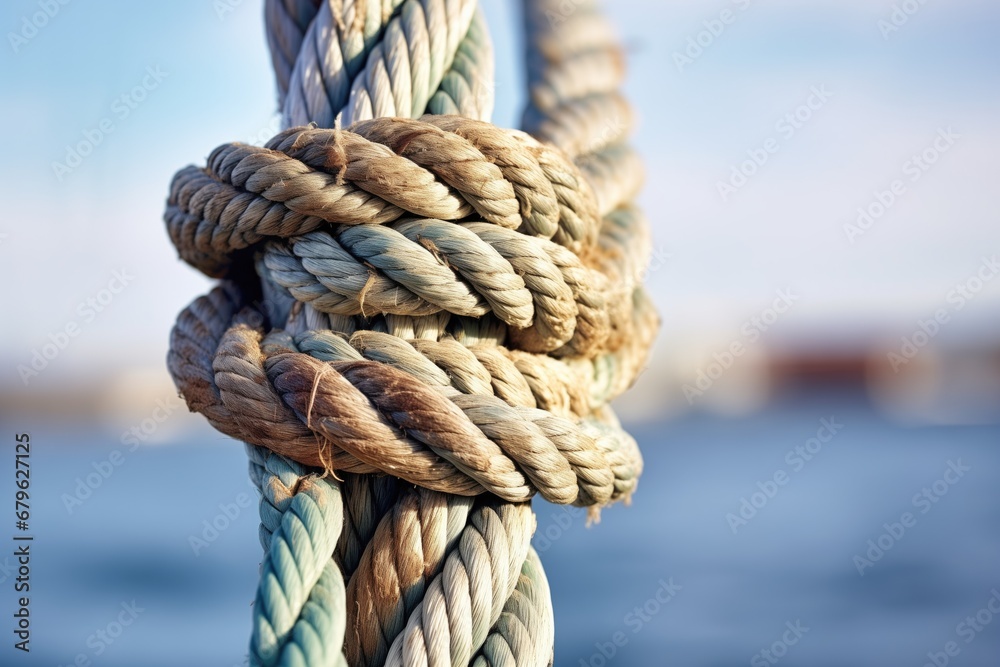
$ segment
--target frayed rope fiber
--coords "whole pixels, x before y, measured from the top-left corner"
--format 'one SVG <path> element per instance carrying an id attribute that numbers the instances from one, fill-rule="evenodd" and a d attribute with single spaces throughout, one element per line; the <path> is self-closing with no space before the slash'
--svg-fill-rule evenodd
<path id="1" fill-rule="evenodd" d="M 223 144 L 210 153 L 206 166 L 184 168 L 172 179 L 164 220 L 181 259 L 220 284 L 181 312 L 171 334 L 168 366 L 181 396 L 219 431 L 246 443 L 251 478 L 260 492 L 260 540 L 265 553 L 253 613 L 250 658 L 252 665 L 541 667 L 553 663 L 554 622 L 548 582 L 530 542 L 536 523 L 530 499 L 587 507 L 593 519 L 604 505 L 631 498 L 642 470 L 641 453 L 607 404 L 635 382 L 660 324 L 641 282 L 650 251 L 648 224 L 632 202 L 642 184 L 641 163 L 627 143 L 633 117 L 620 93 L 624 61 L 611 29 L 589 0 L 524 0 L 529 98 L 521 132 L 492 126 L 493 46 L 476 0 L 266 0 L 265 19 L 284 128 L 265 145 Z"/>

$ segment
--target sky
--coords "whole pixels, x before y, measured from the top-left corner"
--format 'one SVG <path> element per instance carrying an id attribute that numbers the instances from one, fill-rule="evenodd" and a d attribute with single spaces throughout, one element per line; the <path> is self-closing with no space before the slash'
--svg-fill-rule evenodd
<path id="1" fill-rule="evenodd" d="M 627 94 L 637 109 L 636 143 L 648 167 L 642 205 L 650 219 L 659 260 L 647 278 L 665 321 L 660 344 L 682 348 L 692 340 L 727 337 L 784 291 L 796 296 L 795 305 L 775 328 L 777 337 L 820 346 L 912 329 L 919 319 L 954 306 L 948 294 L 989 271 L 988 259 L 1000 253 L 996 187 L 1000 108 L 1000 8 L 994 2 L 966 0 L 896 3 L 883 0 L 620 2 L 605 4 L 628 50 Z M 7 130 L 0 169 L 5 214 L 0 222 L 0 280 L 5 316 L 0 332 L 0 385 L 21 385 L 17 367 L 70 326 L 76 332 L 47 373 L 29 381 L 42 390 L 101 372 L 144 369 L 162 374 L 169 331 L 177 312 L 211 284 L 177 259 L 160 219 L 170 177 L 189 163 L 201 164 L 215 145 L 234 140 L 260 142 L 276 130 L 275 92 L 264 35 L 260 0 L 186 0 L 164 3 L 8 1 L 0 9 L 3 32 L 0 125 Z M 497 52 L 497 125 L 515 126 L 523 99 L 518 20 L 501 0 L 486 0 L 487 13 Z M 1000 322 L 1000 280 L 985 281 L 948 331 L 956 336 L 989 337 Z M 858 208 L 878 210 L 879 198 L 888 203 L 883 214 L 858 231 Z M 95 145 L 78 163 L 69 148 L 82 142 Z M 913 158 L 925 153 L 935 161 L 915 169 Z"/>

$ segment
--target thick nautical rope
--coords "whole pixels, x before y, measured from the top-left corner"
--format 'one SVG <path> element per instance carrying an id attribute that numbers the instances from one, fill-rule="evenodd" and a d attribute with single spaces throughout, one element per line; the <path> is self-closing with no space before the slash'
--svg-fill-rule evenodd
<path id="1" fill-rule="evenodd" d="M 659 321 L 640 283 L 649 250 L 647 224 L 630 202 L 642 178 L 637 158 L 625 142 L 631 119 L 621 96 L 622 58 L 604 22 L 588 1 L 526 0 L 530 101 L 523 133 L 487 123 L 492 107 L 492 46 L 475 0 L 267 0 L 265 14 L 285 129 L 262 147 L 226 143 L 212 152 L 205 167 L 185 167 L 172 182 L 164 221 L 182 260 L 222 283 L 182 312 L 172 333 L 168 364 L 182 397 L 218 430 L 247 443 L 251 477 L 261 492 L 261 540 L 265 553 L 254 611 L 250 657 L 254 665 L 551 665 L 554 626 L 547 582 L 530 540 L 535 524 L 528 502 L 536 493 L 552 502 L 597 508 L 632 495 L 643 465 L 636 445 L 606 405 L 632 384 L 643 365 Z"/>

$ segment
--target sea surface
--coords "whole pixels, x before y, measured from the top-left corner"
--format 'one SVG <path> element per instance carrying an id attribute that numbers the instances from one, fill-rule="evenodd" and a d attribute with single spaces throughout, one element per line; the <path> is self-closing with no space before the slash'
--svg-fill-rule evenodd
<path id="1" fill-rule="evenodd" d="M 903 428 L 883 419 L 856 396 L 824 393 L 783 402 L 750 417 L 723 419 L 692 415 L 671 421 L 630 425 L 645 454 L 646 470 L 632 504 L 604 510 L 599 524 L 588 527 L 585 513 L 536 501 L 538 528 L 535 541 L 549 575 L 557 621 L 555 665 L 603 667 L 717 667 L 769 665 L 823 667 L 920 667 L 927 664 L 985 667 L 1000 665 L 1000 613 L 1000 589 L 1000 426 Z M 13 650 L 13 511 L 0 524 L 0 599 L 5 623 L 0 665 L 91 665 L 131 667 L 232 667 L 245 664 L 250 612 L 260 559 L 255 498 L 247 481 L 243 447 L 205 428 L 171 443 L 128 450 L 113 427 L 40 423 L 32 424 L 31 653 Z M 83 502 L 67 507 L 66 496 L 116 450 L 123 453 L 118 466 Z M 1 506 L 12 507 L 13 437 L 0 465 Z M 228 526 L 196 550 L 190 541 L 224 510 L 229 509 Z M 4 418 L 5 433 L 24 428 Z"/>

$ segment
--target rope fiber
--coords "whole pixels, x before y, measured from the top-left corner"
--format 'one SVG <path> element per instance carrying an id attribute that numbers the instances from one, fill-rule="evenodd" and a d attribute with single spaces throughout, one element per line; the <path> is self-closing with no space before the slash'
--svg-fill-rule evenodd
<path id="1" fill-rule="evenodd" d="M 529 98 L 521 132 L 491 125 L 494 47 L 476 0 L 265 0 L 265 21 L 284 128 L 263 147 L 232 143 L 214 149 L 205 166 L 180 169 L 170 186 L 164 221 L 181 260 L 220 283 L 181 312 L 171 334 L 168 367 L 183 399 L 221 432 L 246 443 L 251 478 L 260 492 L 260 540 L 265 553 L 253 613 L 250 659 L 254 666 L 540 667 L 553 664 L 554 621 L 548 582 L 530 541 L 536 525 L 531 498 L 587 507 L 594 519 L 602 506 L 631 498 L 643 468 L 639 449 L 607 405 L 636 381 L 660 323 L 641 282 L 650 252 L 648 225 L 632 201 L 642 185 L 641 163 L 627 141 L 634 120 L 621 94 L 623 55 L 592 0 L 523 0 Z"/>

